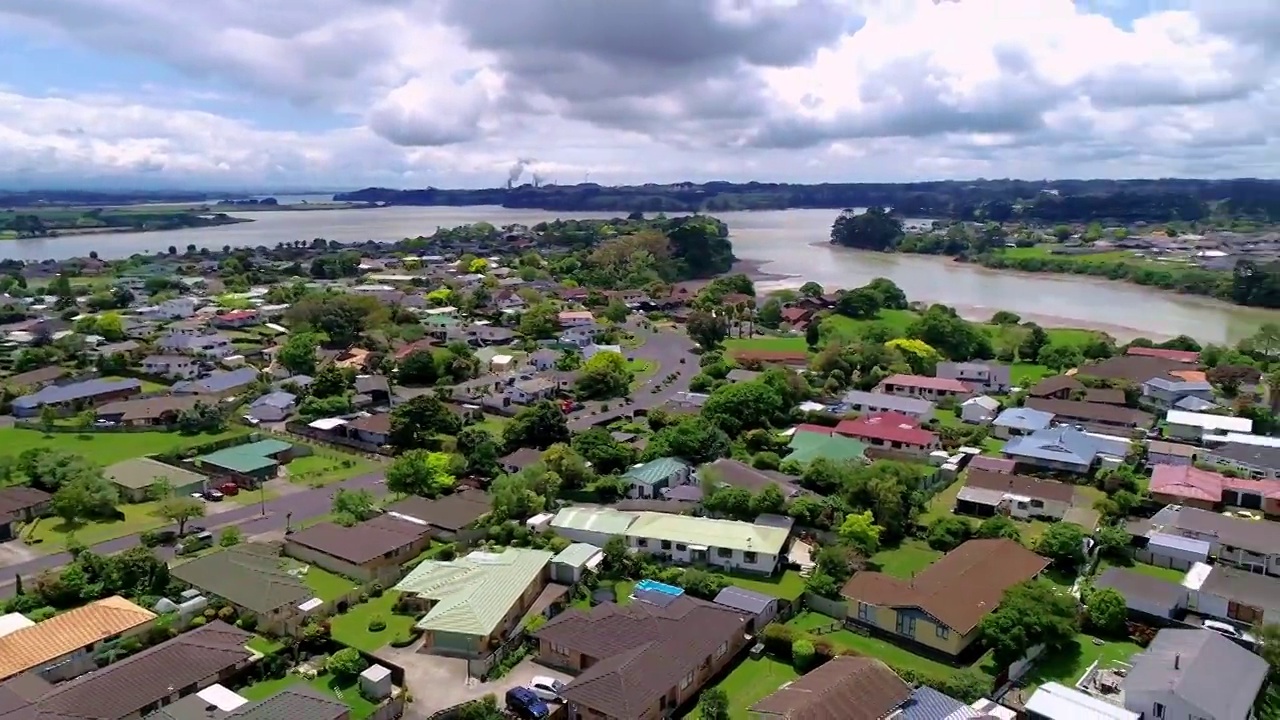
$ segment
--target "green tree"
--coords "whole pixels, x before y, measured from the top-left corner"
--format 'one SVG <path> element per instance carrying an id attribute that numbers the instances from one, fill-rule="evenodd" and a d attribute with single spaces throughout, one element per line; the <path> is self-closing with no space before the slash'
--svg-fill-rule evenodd
<path id="1" fill-rule="evenodd" d="M 629 314 L 629 310 L 625 304 L 616 299 L 609 302 L 602 312 L 603 317 L 610 322 L 617 324 L 621 324 L 625 322 Z"/>
<path id="2" fill-rule="evenodd" d="M 686 330 L 690 338 L 705 350 L 710 350 L 718 346 L 728 335 L 729 329 L 725 316 L 699 310 L 690 313 L 686 324 Z"/>
<path id="3" fill-rule="evenodd" d="M 508 450 L 524 447 L 544 449 L 554 444 L 570 442 L 571 436 L 564 413 L 556 404 L 550 401 L 541 401 L 519 411 L 515 417 L 503 430 L 504 444 Z"/>
<path id="4" fill-rule="evenodd" d="M 1090 624 L 1104 635 L 1115 637 L 1122 637 L 1125 630 L 1127 615 L 1127 606 L 1125 598 L 1119 592 L 1112 588 L 1100 588 L 1092 591 L 1088 596 L 1087 609 L 1087 614 Z"/>
<path id="5" fill-rule="evenodd" d="M 881 308 L 879 295 L 868 288 L 857 288 L 841 295 L 835 306 L 835 311 L 839 314 L 856 320 L 871 319 L 877 317 Z"/>
<path id="6" fill-rule="evenodd" d="M 390 433 L 388 437 L 389 445 L 401 452 L 414 449 L 421 449 L 429 447 L 437 435 L 454 435 L 459 432 L 462 421 L 438 398 L 430 394 L 421 394 L 397 406 L 392 410 Z"/>
<path id="7" fill-rule="evenodd" d="M 1050 525 L 1035 544 L 1037 553 L 1052 560 L 1056 566 L 1068 570 L 1077 568 L 1084 560 L 1083 542 L 1086 535 L 1080 526 L 1061 520 Z"/>
<path id="8" fill-rule="evenodd" d="M 984 520 L 978 527 L 975 534 L 977 538 L 991 539 L 1002 538 L 1021 542 L 1020 529 L 1012 520 L 1002 515 L 997 515 Z"/>
<path id="9" fill-rule="evenodd" d="M 228 548 L 240 544 L 243 540 L 243 533 L 237 526 L 229 526 L 222 529 L 219 535 L 218 543 L 220 547 Z"/>
<path id="10" fill-rule="evenodd" d="M 805 337 L 806 345 L 810 348 L 816 347 L 820 341 L 820 323 L 815 319 L 806 326 L 805 331 Z"/>
<path id="11" fill-rule="evenodd" d="M 578 397 L 585 399 L 608 399 L 628 395 L 632 376 L 625 359 L 620 353 L 612 351 L 599 351 L 585 363 L 578 376 L 576 390 Z"/>
<path id="12" fill-rule="evenodd" d="M 1023 327 L 1027 328 L 1027 332 L 1018 349 L 1018 357 L 1025 362 L 1035 362 L 1039 356 L 1040 350 L 1049 344 L 1049 337 L 1046 331 L 1036 323 L 1028 323 Z"/>
<path id="13" fill-rule="evenodd" d="M 155 511 L 158 516 L 177 524 L 179 536 L 184 534 L 187 522 L 195 518 L 204 517 L 206 513 L 206 503 L 202 500 L 183 495 L 185 496 L 172 496 L 160 502 Z"/>
<path id="14" fill-rule="evenodd" d="M 782 323 L 782 303 L 777 297 L 767 299 L 757 312 L 757 322 L 762 326 L 767 328 L 776 329 L 780 327 Z"/>
<path id="15" fill-rule="evenodd" d="M 114 486 L 103 477 L 100 470 L 82 472 L 62 485 L 53 495 L 50 506 L 53 513 L 69 525 L 77 525 L 84 521 L 101 517 L 105 517 L 114 512 L 118 497 Z"/>
<path id="16" fill-rule="evenodd" d="M 1079 366 L 1083 361 L 1083 356 L 1078 347 L 1074 345 L 1051 344 L 1045 347 L 1041 348 L 1037 357 L 1037 362 L 1055 371 L 1061 371 Z"/>
<path id="17" fill-rule="evenodd" d="M 933 549 L 946 552 L 954 549 L 972 537 L 974 529 L 970 522 L 961 517 L 949 516 L 937 520 L 929 527 L 927 539 L 928 545 Z"/>
<path id="18" fill-rule="evenodd" d="M 333 497 L 331 509 L 337 523 L 346 526 L 351 526 L 374 517 L 377 513 L 376 501 L 372 493 L 366 489 L 350 490 L 340 487 Z"/>
<path id="19" fill-rule="evenodd" d="M 786 507 L 786 499 L 777 484 L 770 483 L 751 500 L 750 507 L 752 514 L 756 516 L 763 514 L 784 514 Z"/>
<path id="20" fill-rule="evenodd" d="M 388 490 L 398 493 L 433 498 L 452 488 L 455 483 L 455 477 L 450 473 L 451 459 L 448 454 L 417 449 L 408 451 L 396 458 L 386 471 L 386 482 Z"/>
<path id="21" fill-rule="evenodd" d="M 492 433 L 482 427 L 472 426 L 463 429 L 458 435 L 456 445 L 457 451 L 466 461 L 468 474 L 476 475 L 481 477 L 492 478 L 499 472 L 498 459 L 499 455 L 497 443 Z"/>
<path id="22" fill-rule="evenodd" d="M 524 520 L 544 510 L 547 506 L 549 498 L 547 493 L 551 492 L 551 498 L 558 491 L 557 478 L 549 477 L 545 467 L 523 469 L 520 473 L 499 476 L 491 485 L 489 489 L 493 512 L 493 520 L 499 522 L 511 520 Z"/>
<path id="23" fill-rule="evenodd" d="M 569 445 L 562 443 L 558 443 L 551 446 L 542 454 L 541 461 L 549 471 L 556 474 L 560 479 L 564 487 L 572 489 L 583 488 L 595 480 L 596 474 L 592 466 L 576 451 Z"/>
<path id="24" fill-rule="evenodd" d="M 590 463 L 593 469 L 599 474 L 611 474 L 623 471 L 634 463 L 636 453 L 633 448 L 614 439 L 608 430 L 600 427 L 593 427 L 585 431 L 574 435 L 571 444 L 574 450 Z"/>
<path id="25" fill-rule="evenodd" d="M 1257 630 L 1259 646 L 1259 654 L 1269 665 L 1273 678 L 1280 673 L 1280 624 L 1272 623 L 1267 623 Z"/>
<path id="26" fill-rule="evenodd" d="M 46 434 L 50 434 L 56 426 L 58 418 L 58 411 L 51 405 L 46 404 L 41 407 L 39 415 L 39 421 L 42 428 Z"/>
<path id="27" fill-rule="evenodd" d="M 718 687 L 710 687 L 702 691 L 698 705 L 698 710 L 701 720 L 730 720 L 729 705 L 727 695 L 724 690 Z"/>
<path id="28" fill-rule="evenodd" d="M 1078 631 L 1077 601 L 1071 594 L 1044 580 L 1033 580 L 1013 587 L 1006 591 L 999 607 L 980 621 L 979 628 L 984 644 L 992 649 L 997 667 L 1006 667 L 1023 658 L 1030 648 L 1043 643 L 1050 652 L 1073 641 Z"/>
<path id="29" fill-rule="evenodd" d="M 325 663 L 325 669 L 336 676 L 345 677 L 355 677 L 367 668 L 368 664 L 358 650 L 351 648 L 343 648 L 332 654 Z"/>
<path id="30" fill-rule="evenodd" d="M 316 373 L 308 389 L 310 396 L 318 398 L 326 398 L 344 395 L 352 390 L 354 386 L 354 376 L 350 375 L 335 363 L 329 363 L 320 368 Z"/>
<path id="31" fill-rule="evenodd" d="M 714 424 L 731 437 L 736 437 L 745 431 L 758 428 L 767 428 L 781 417 L 786 410 L 782 399 L 774 388 L 760 381 L 725 384 L 712 392 L 701 410 L 702 416 Z"/>
<path id="32" fill-rule="evenodd" d="M 868 250 L 882 251 L 891 248 L 903 235 L 903 223 L 883 207 L 874 206 L 859 214 L 847 209 L 841 212 L 833 224 L 830 235 L 830 240 L 832 244 Z"/>
<path id="33" fill-rule="evenodd" d="M 316 374 L 317 364 L 317 355 L 316 351 L 319 346 L 319 338 L 314 333 L 300 332 L 291 335 L 280 349 L 276 356 L 277 362 L 292 374 L 310 376 Z"/>
<path id="34" fill-rule="evenodd" d="M 824 291 L 823 286 L 816 282 L 810 281 L 803 284 L 798 290 L 801 296 L 812 298 L 818 298 L 824 296 Z"/>
<path id="35" fill-rule="evenodd" d="M 558 325 L 558 312 L 552 304 L 543 302 L 533 305 L 520 315 L 518 330 L 523 337 L 530 339 L 549 339 L 555 337 Z"/>
<path id="36" fill-rule="evenodd" d="M 641 459 L 651 460 L 661 457 L 679 457 L 695 464 L 710 462 L 718 458 L 728 456 L 731 450 L 729 437 L 715 425 L 702 416 L 688 416 L 673 425 L 664 426 L 652 436 Z"/>
<path id="37" fill-rule="evenodd" d="M 846 516 L 838 531 L 840 538 L 866 556 L 872 555 L 879 549 L 880 537 L 884 529 L 876 525 L 871 511 L 864 511 L 860 513 L 851 513 Z"/>

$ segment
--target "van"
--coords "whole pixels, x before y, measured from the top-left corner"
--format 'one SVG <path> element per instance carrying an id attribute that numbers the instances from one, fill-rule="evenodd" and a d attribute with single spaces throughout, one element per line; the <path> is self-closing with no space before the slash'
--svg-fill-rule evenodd
<path id="1" fill-rule="evenodd" d="M 543 720 L 550 716 L 550 707 L 529 688 L 523 687 L 515 687 L 508 690 L 505 697 L 507 709 L 523 720 Z"/>
<path id="2" fill-rule="evenodd" d="M 184 541 L 177 550 L 177 555 L 188 554 L 210 547 L 214 544 L 214 536 L 212 532 L 207 531 L 203 531 Z"/>

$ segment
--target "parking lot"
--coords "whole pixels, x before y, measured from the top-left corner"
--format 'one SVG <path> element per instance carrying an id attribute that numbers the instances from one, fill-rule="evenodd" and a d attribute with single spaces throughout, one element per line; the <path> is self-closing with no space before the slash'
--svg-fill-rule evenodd
<path id="1" fill-rule="evenodd" d="M 426 717 L 439 710 L 479 698 L 491 693 L 497 696 L 500 706 L 507 689 L 528 684 L 536 676 L 547 676 L 566 682 L 571 678 L 565 673 L 550 669 L 526 659 L 501 678 L 490 682 L 482 683 L 467 678 L 467 660 L 420 653 L 411 648 L 394 648 L 387 646 L 375 654 L 403 668 L 405 672 L 405 686 L 415 699 L 410 707 L 414 715 Z"/>

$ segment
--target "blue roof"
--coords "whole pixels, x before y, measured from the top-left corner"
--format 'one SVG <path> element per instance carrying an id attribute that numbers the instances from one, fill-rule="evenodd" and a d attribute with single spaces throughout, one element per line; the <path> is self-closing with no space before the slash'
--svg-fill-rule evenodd
<path id="1" fill-rule="evenodd" d="M 1090 465 L 1098 455 L 1106 450 L 1110 444 L 1074 429 L 1061 427 L 1047 430 L 1040 430 L 1029 435 L 1017 437 L 1007 442 L 1002 450 L 1004 454 L 1030 458 L 1063 462 L 1082 465 Z"/>
<path id="2" fill-rule="evenodd" d="M 133 390 L 141 390 L 142 386 L 139 380 L 132 378 L 115 380 L 94 379 L 63 385 L 48 386 L 35 393 L 15 399 L 11 404 L 16 408 L 36 408 L 51 404 L 65 403 L 111 393 Z"/>
<path id="3" fill-rule="evenodd" d="M 290 406 L 295 402 L 296 398 L 293 394 L 285 392 L 274 392 L 262 396 L 252 404 L 255 406 L 263 405 L 281 408 L 286 408 Z"/>
<path id="4" fill-rule="evenodd" d="M 900 720 L 975 720 L 986 716 L 958 700 L 926 686 L 921 686 L 913 691 L 911 697 L 900 709 Z"/>
<path id="5" fill-rule="evenodd" d="M 1022 407 L 1014 407 L 1001 412 L 993 422 L 993 425 L 1015 429 L 1029 432 L 1048 428 L 1054 416 L 1053 413 Z"/>
<path id="6" fill-rule="evenodd" d="M 259 371 L 251 366 L 232 371 L 224 372 L 216 372 L 203 379 L 175 384 L 172 389 L 176 392 L 197 393 L 219 393 L 252 383 L 259 377 Z"/>
<path id="7" fill-rule="evenodd" d="M 1216 403 L 1208 401 L 1193 395 L 1189 395 L 1177 401 L 1173 406 L 1177 409 L 1192 411 L 1192 412 L 1210 410 L 1220 406 Z"/>
<path id="8" fill-rule="evenodd" d="M 768 607 L 777 600 L 772 596 L 733 586 L 729 586 L 721 590 L 714 599 L 715 603 L 738 610 L 754 614 L 758 614 L 769 608 Z"/>

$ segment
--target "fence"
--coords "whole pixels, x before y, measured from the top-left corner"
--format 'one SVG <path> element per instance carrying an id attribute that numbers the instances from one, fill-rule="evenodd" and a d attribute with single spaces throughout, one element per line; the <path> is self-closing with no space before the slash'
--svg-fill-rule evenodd
<path id="1" fill-rule="evenodd" d="M 838 600 L 822 597 L 810 592 L 806 592 L 804 596 L 804 603 L 806 607 L 827 616 L 840 619 L 845 619 L 848 615 L 848 603 L 842 600 Z"/>
<path id="2" fill-rule="evenodd" d="M 109 426 L 97 425 L 81 428 L 63 425 L 56 425 L 47 428 L 38 422 L 34 422 L 26 420 L 14 420 L 13 427 L 32 430 L 50 434 L 78 434 L 82 435 L 120 433 L 159 432 L 173 431 L 177 429 L 177 425 L 113 425 Z"/>
<path id="3" fill-rule="evenodd" d="M 468 673 L 470 677 L 485 679 L 491 670 L 513 652 L 523 647 L 527 640 L 523 626 L 520 626 L 512 637 L 508 639 L 485 658 L 475 659 L 468 659 Z"/>
<path id="4" fill-rule="evenodd" d="M 386 447 L 360 440 L 315 429 L 306 424 L 299 422 L 292 421 L 285 423 L 286 433 L 301 437 L 320 444 L 334 446 L 335 449 L 352 449 L 386 458 L 391 455 L 391 449 Z"/>

